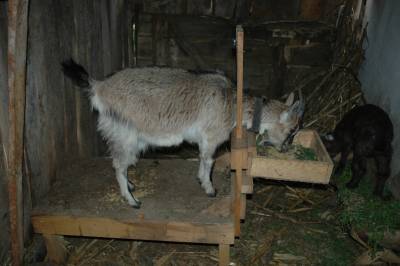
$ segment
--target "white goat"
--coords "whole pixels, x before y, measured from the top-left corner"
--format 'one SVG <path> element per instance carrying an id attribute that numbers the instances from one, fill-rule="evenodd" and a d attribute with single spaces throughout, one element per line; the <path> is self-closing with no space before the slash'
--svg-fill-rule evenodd
<path id="1" fill-rule="evenodd" d="M 215 196 L 216 192 L 210 180 L 214 152 L 219 145 L 227 140 L 235 124 L 233 98 L 229 97 L 228 90 L 232 89 L 231 83 L 225 76 L 218 74 L 197 74 L 183 69 L 163 68 L 156 67 L 125 69 L 102 81 L 91 79 L 83 67 L 77 64 L 72 59 L 62 63 L 64 73 L 78 86 L 89 89 L 90 100 L 93 107 L 99 112 L 98 129 L 109 144 L 117 179 L 120 187 L 121 193 L 131 206 L 139 208 L 141 203 L 132 193 L 134 186 L 127 178 L 127 168 L 137 162 L 139 153 L 145 150 L 150 146 L 169 146 L 178 145 L 185 140 L 189 142 L 198 144 L 200 152 L 200 163 L 198 177 L 202 187 L 209 196 Z M 274 145 L 280 148 L 297 124 L 302 112 L 301 105 L 298 101 L 293 105 L 293 94 L 285 104 L 277 101 L 272 101 L 267 104 L 263 103 L 259 133 L 268 132 L 268 141 Z M 244 126 L 251 127 L 254 114 L 254 99 L 250 97 L 244 97 Z"/>

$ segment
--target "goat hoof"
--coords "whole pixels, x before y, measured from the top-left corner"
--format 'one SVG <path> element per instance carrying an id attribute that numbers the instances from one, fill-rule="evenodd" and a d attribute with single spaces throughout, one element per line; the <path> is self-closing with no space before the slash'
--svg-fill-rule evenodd
<path id="1" fill-rule="evenodd" d="M 334 172 L 334 176 L 337 177 L 341 176 L 343 172 L 344 169 L 340 167 L 339 167 L 335 169 Z"/>
<path id="2" fill-rule="evenodd" d="M 392 195 L 386 195 L 382 196 L 384 195 L 379 195 L 379 197 L 380 197 L 382 201 L 391 201 L 392 199 Z"/>
<path id="3" fill-rule="evenodd" d="M 353 189 L 357 187 L 357 184 L 355 183 L 350 182 L 346 184 L 346 187 L 349 189 Z"/>
<path id="4" fill-rule="evenodd" d="M 140 209 L 141 205 L 141 202 L 140 201 L 136 201 L 136 203 L 132 205 L 131 206 L 135 209 Z"/>
<path id="5" fill-rule="evenodd" d="M 217 193 L 217 192 L 215 189 L 213 192 L 207 193 L 207 196 L 210 197 L 216 197 Z"/>

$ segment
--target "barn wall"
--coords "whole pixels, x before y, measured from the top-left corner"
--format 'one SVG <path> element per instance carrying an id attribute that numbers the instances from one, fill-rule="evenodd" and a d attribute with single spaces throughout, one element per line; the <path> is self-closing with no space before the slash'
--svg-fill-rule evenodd
<path id="1" fill-rule="evenodd" d="M 134 6 L 134 1 L 117 0 L 85 1 L 77 0 L 71 1 L 53 0 L 30 0 L 27 70 L 25 137 L 25 153 L 23 186 L 24 196 L 24 238 L 29 241 L 31 193 L 33 203 L 47 192 L 59 169 L 70 161 L 84 157 L 97 156 L 105 153 L 105 146 L 95 129 L 95 121 L 96 115 L 91 112 L 87 98 L 62 76 L 59 62 L 71 57 L 86 67 L 93 77 L 100 79 L 116 70 L 132 65 L 133 55 L 131 35 L 131 19 Z M 0 245 L 0 265 L 8 254 L 9 240 L 8 199 L 5 160 L 8 125 L 7 46 L 7 1 L 0 1 L 0 226 L 1 230 Z"/>
<path id="2" fill-rule="evenodd" d="M 32 190 L 33 203 L 47 192 L 51 183 L 55 179 L 58 170 L 72 160 L 84 157 L 97 156 L 105 152 L 105 146 L 95 129 L 96 114 L 91 111 L 88 99 L 84 93 L 75 87 L 63 76 L 60 66 L 60 62 L 71 57 L 84 66 L 94 78 L 101 79 L 114 71 L 129 65 L 128 51 L 131 47 L 126 44 L 129 32 L 125 22 L 125 16 L 131 9 L 131 1 L 117 0 L 103 0 L 99 1 L 87 0 L 64 1 L 60 0 L 31 0 L 29 16 L 28 58 L 26 108 L 26 123 L 25 130 L 26 146 Z"/>
<path id="3" fill-rule="evenodd" d="M 336 15 L 334 5 L 337 1 L 319 1 L 315 0 L 257 1 L 235 0 L 224 1 L 214 0 L 199 1 L 181 0 L 173 1 L 143 1 L 143 7 L 137 21 L 137 62 L 139 66 L 162 65 L 192 69 L 215 70 L 221 70 L 234 80 L 236 76 L 233 40 L 235 36 L 235 26 L 240 23 L 245 26 L 244 87 L 258 94 L 275 98 L 293 89 L 303 77 L 328 66 L 331 62 L 331 46 L 335 33 L 334 28 L 326 24 L 333 23 Z M 326 23 L 322 23 L 322 18 L 326 19 Z"/>
<path id="4" fill-rule="evenodd" d="M 4 145 L 6 145 L 7 135 L 7 105 L 8 101 L 7 70 L 7 2 L 0 2 L 0 229 L 1 233 L 0 242 L 0 265 L 4 261 L 8 250 L 9 242 L 9 231 L 8 208 L 8 199 L 6 174 L 4 150 Z"/>
<path id="5" fill-rule="evenodd" d="M 400 53 L 398 52 L 400 45 L 399 24 L 400 26 L 400 1 L 393 0 L 383 1 L 375 1 L 369 0 L 367 3 L 365 22 L 368 22 L 367 31 L 368 37 L 365 43 L 366 51 L 365 60 L 360 71 L 360 76 L 367 101 L 378 105 L 385 109 L 389 114 L 394 125 L 395 137 L 393 143 L 394 150 L 392 164 L 392 173 L 393 177 L 390 182 L 393 190 L 400 199 L 400 91 L 399 87 L 400 81 Z"/>

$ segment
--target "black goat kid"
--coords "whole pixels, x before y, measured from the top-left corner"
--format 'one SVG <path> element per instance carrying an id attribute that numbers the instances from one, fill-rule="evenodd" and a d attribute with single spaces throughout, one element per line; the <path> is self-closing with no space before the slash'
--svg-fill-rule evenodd
<path id="1" fill-rule="evenodd" d="M 352 179 L 345 185 L 349 188 L 356 188 L 366 172 L 368 158 L 374 158 L 376 163 L 377 168 L 376 181 L 374 190 L 374 194 L 383 197 L 383 189 L 386 181 L 390 174 L 390 165 L 392 154 L 393 125 L 388 115 L 380 108 L 371 104 L 367 104 L 355 108 L 349 111 L 338 124 L 333 133 L 328 135 L 324 138 L 324 142 L 329 154 L 333 157 L 340 153 L 341 155 L 340 161 L 335 171 L 335 175 L 340 175 L 344 169 L 346 164 L 348 155 L 353 151 L 352 172 Z"/>

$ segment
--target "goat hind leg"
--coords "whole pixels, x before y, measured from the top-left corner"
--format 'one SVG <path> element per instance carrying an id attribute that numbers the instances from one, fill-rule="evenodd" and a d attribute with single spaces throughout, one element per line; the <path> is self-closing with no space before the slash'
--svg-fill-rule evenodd
<path id="1" fill-rule="evenodd" d="M 213 186 L 211 180 L 211 171 L 214 161 L 212 158 L 216 148 L 216 145 L 202 144 L 200 147 L 200 159 L 199 178 L 201 185 L 205 191 L 207 195 L 211 197 L 215 197 L 216 195 L 216 191 Z"/>
<path id="2" fill-rule="evenodd" d="M 128 189 L 130 193 L 131 193 L 135 191 L 135 187 L 133 183 L 128 179 L 127 178 L 128 185 Z"/>
<path id="3" fill-rule="evenodd" d="M 133 184 L 128 180 L 127 175 L 127 170 L 130 164 L 135 163 L 136 159 L 134 159 L 132 163 L 132 157 L 130 157 L 126 154 L 123 156 L 118 156 L 114 157 L 113 161 L 113 165 L 115 169 L 116 173 L 116 177 L 119 184 L 121 195 L 127 200 L 129 205 L 135 208 L 140 208 L 141 202 L 131 193 L 134 188 Z"/>

